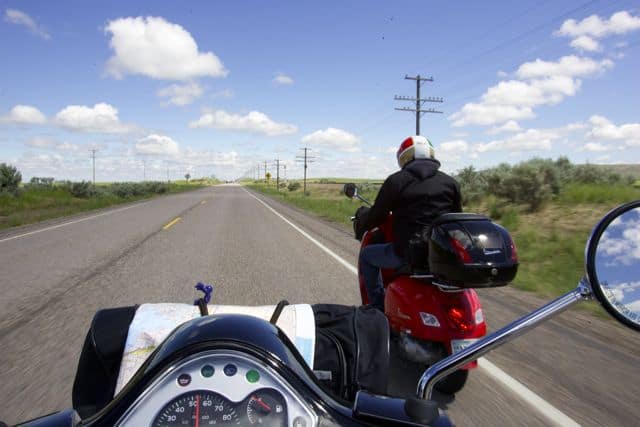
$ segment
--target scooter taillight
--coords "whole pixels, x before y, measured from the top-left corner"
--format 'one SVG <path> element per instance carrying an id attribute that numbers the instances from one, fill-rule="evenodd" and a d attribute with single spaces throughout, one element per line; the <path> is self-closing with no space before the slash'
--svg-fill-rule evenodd
<path id="1" fill-rule="evenodd" d="M 472 259 L 470 255 L 463 245 L 460 241 L 453 237 L 449 237 L 451 244 L 452 245 L 460 260 L 465 264 L 467 264 L 472 263 Z"/>
<path id="2" fill-rule="evenodd" d="M 449 321 L 450 326 L 462 332 L 467 332 L 473 329 L 475 325 L 474 321 L 471 317 L 466 315 L 464 308 L 455 306 L 447 309 L 446 314 Z"/>

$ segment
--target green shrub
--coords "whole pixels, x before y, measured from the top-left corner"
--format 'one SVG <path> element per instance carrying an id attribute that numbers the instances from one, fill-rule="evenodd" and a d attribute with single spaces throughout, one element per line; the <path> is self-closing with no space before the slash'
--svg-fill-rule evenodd
<path id="1" fill-rule="evenodd" d="M 541 173 L 539 169 L 532 165 L 526 164 L 519 164 L 512 169 L 510 176 L 505 179 L 501 188 L 497 189 L 503 194 L 499 194 L 514 203 L 519 203 L 528 204 L 530 211 L 537 211 L 543 204 L 543 203 L 550 199 L 553 193 L 551 185 L 545 181 L 547 177 Z"/>
<path id="2" fill-rule="evenodd" d="M 292 192 L 297 190 L 300 189 L 301 185 L 300 182 L 296 181 L 293 181 L 289 183 L 287 187 L 288 191 Z"/>
<path id="3" fill-rule="evenodd" d="M 69 191 L 74 197 L 83 198 L 87 198 L 91 197 L 94 193 L 92 187 L 92 183 L 88 181 L 83 181 L 79 182 L 73 182 L 70 186 Z"/>
<path id="4" fill-rule="evenodd" d="M 5 163 L 0 163 L 0 192 L 10 192 L 17 196 L 18 188 L 22 180 L 22 176 L 16 167 L 9 165 Z"/>
<path id="5" fill-rule="evenodd" d="M 467 204 L 477 202 L 486 194 L 487 188 L 486 178 L 472 166 L 468 166 L 460 171 L 456 177 L 459 184 L 462 196 L 462 200 L 463 204 Z"/>

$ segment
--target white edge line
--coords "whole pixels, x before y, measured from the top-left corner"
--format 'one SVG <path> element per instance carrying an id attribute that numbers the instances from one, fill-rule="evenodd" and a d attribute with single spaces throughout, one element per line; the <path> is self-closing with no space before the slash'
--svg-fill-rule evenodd
<path id="1" fill-rule="evenodd" d="M 47 231 L 82 222 L 99 217 L 104 216 L 136 207 L 149 203 L 148 201 L 139 203 L 129 206 L 117 209 L 86 217 L 76 220 L 67 222 L 44 228 L 21 234 L 2 239 L 0 239 L 0 243 L 40 233 L 41 232 Z"/>
<path id="2" fill-rule="evenodd" d="M 478 359 L 479 365 L 486 373 L 507 388 L 516 394 L 535 409 L 543 416 L 554 424 L 560 426 L 581 427 L 579 424 L 529 389 L 485 358 L 483 357 Z M 290 221 L 262 200 L 244 188 L 247 193 L 288 224 L 353 273 L 358 274 L 357 268 L 355 267 L 297 226 Z"/>
<path id="3" fill-rule="evenodd" d="M 480 358 L 478 361 L 480 367 L 484 369 L 487 373 L 504 386 L 513 392 L 540 412 L 547 419 L 557 425 L 565 427 L 581 427 L 579 424 L 536 394 L 530 390 L 523 384 L 516 380 L 494 364 L 485 358 Z"/>
<path id="4" fill-rule="evenodd" d="M 307 233 L 299 227 L 287 219 L 263 201 L 249 192 L 246 188 L 245 190 L 248 194 L 259 202 L 267 208 L 273 213 L 293 228 L 315 244 L 321 249 L 353 273 L 357 275 L 358 273 L 357 268 L 352 265 L 314 238 Z"/>

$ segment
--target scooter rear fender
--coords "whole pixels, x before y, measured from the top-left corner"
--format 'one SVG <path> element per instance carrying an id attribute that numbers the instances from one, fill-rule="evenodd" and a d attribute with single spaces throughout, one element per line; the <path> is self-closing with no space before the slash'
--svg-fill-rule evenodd
<path id="1" fill-rule="evenodd" d="M 443 291 L 434 285 L 413 279 L 408 276 L 399 276 L 386 286 L 385 309 L 392 330 L 399 332 L 406 332 L 416 339 L 439 342 L 443 344 L 450 355 L 452 350 L 452 340 L 464 340 L 477 339 L 486 335 L 486 325 L 477 293 L 472 289 L 457 290 L 453 292 Z M 455 311 L 460 316 L 457 322 L 452 319 L 451 310 Z"/>

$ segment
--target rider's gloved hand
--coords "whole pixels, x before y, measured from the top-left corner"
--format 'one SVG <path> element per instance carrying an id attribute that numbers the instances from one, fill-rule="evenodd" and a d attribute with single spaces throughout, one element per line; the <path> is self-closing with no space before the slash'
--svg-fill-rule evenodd
<path id="1" fill-rule="evenodd" d="M 364 224 L 366 224 L 366 220 L 370 210 L 370 208 L 364 206 L 360 206 L 357 210 L 355 214 L 356 219 L 353 223 L 355 238 L 360 241 L 364 234 L 366 230 Z"/>

